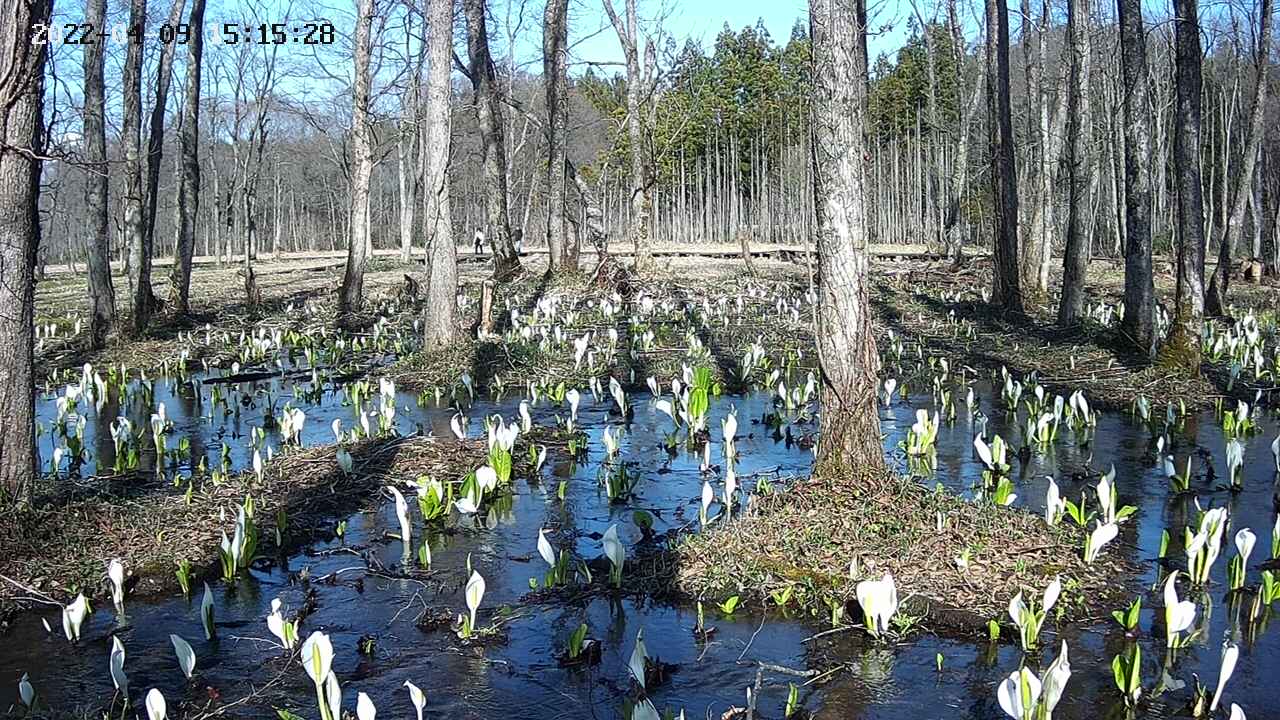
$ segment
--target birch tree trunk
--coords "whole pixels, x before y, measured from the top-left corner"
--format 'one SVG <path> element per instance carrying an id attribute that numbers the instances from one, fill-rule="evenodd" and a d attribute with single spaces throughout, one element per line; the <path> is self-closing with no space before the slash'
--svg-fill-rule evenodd
<path id="1" fill-rule="evenodd" d="M 39 211 L 41 158 L 44 153 L 43 103 L 44 75 L 47 44 L 31 42 L 33 28 L 46 26 L 52 13 L 52 0 L 0 0 L 0 16 L 6 19 L 8 30 L 0 33 L 0 411 L 6 423 L 6 431 L 0 434 L 0 503 L 7 505 L 25 503 L 37 473 L 34 390 L 34 271 L 41 234 Z"/>
<path id="2" fill-rule="evenodd" d="M 203 33 L 193 33 L 187 45 L 186 76 L 183 113 L 179 141 L 181 164 L 177 198 L 175 251 L 171 279 L 171 302 L 177 315 L 190 314 L 190 291 L 192 263 L 195 245 L 195 229 L 199 213 L 200 189 L 199 136 L 202 67 L 203 63 Z M 192 0 L 188 26 L 195 28 L 203 28 L 206 0 Z M 215 185 L 215 207 L 217 202 Z"/>
<path id="3" fill-rule="evenodd" d="M 862 0 L 810 0 L 810 24 L 814 68 L 813 107 L 814 129 L 813 165 L 820 281 L 817 336 L 822 385 L 821 398 L 822 416 L 816 469 L 834 479 L 849 481 L 855 472 L 868 479 L 885 467 L 880 441 L 876 391 L 879 361 L 869 307 L 869 257 L 864 158 L 867 104 L 866 10 Z"/>
<path id="4" fill-rule="evenodd" d="M 426 314 L 424 318 L 424 346 L 429 348 L 447 345 L 457 338 L 457 282 L 456 249 L 452 233 L 448 172 L 451 138 L 450 85 L 453 27 L 453 0 L 427 0 L 427 101 L 424 114 L 423 152 L 427 153 L 424 165 L 424 222 L 426 233 L 428 272 Z"/>
<path id="5" fill-rule="evenodd" d="M 87 160 L 91 167 L 86 180 L 85 199 L 89 239 L 88 256 L 88 285 L 90 300 L 90 346 L 94 349 L 102 348 L 116 321 L 116 307 L 110 267 L 110 241 L 108 221 L 108 168 L 105 129 L 104 43 L 85 43 L 83 47 L 84 94 L 83 129 L 85 137 Z M 85 22 L 101 28 L 105 23 L 106 0 L 87 0 Z"/>
<path id="6" fill-rule="evenodd" d="M 374 0 L 358 0 L 356 7 L 357 19 L 354 56 L 355 72 L 353 95 L 352 134 L 352 162 L 350 224 L 347 261 L 338 304 L 338 317 L 347 317 L 361 308 L 363 295 L 363 278 L 367 261 L 370 236 L 369 211 L 370 178 L 372 171 L 372 131 L 369 115 L 370 91 L 370 62 L 372 50 L 372 25 L 375 13 Z"/>
<path id="7" fill-rule="evenodd" d="M 1210 281 L 1206 298 L 1206 311 L 1213 316 L 1222 316 L 1226 313 L 1228 285 L 1230 280 L 1232 258 L 1244 228 L 1245 213 L 1254 188 L 1253 177 L 1256 163 L 1265 133 L 1264 119 L 1267 96 L 1267 68 L 1269 64 L 1273 5 L 1272 0 L 1259 0 L 1259 29 L 1255 51 L 1255 84 L 1246 134 L 1238 181 L 1232 190 L 1229 205 L 1231 209 L 1220 240 L 1218 261 Z"/>
<path id="8" fill-rule="evenodd" d="M 136 335 L 142 334 L 149 324 L 152 302 L 147 251 L 145 240 L 144 195 L 141 158 L 141 84 L 143 53 L 143 43 L 131 40 L 127 44 L 126 59 L 123 72 L 123 97 L 122 142 L 125 157 L 124 166 L 124 224 L 125 242 L 128 249 L 128 273 L 131 294 L 132 332 Z M 146 28 L 146 0 L 130 0 L 129 28 Z"/>
<path id="9" fill-rule="evenodd" d="M 507 160 L 505 150 L 501 111 L 498 105 L 497 83 L 489 46 L 485 13 L 485 0 L 463 0 L 468 35 L 469 73 L 473 88 L 475 106 L 482 148 L 482 172 L 485 188 L 485 219 L 487 234 L 494 256 L 494 279 L 507 279 L 521 272 L 521 265 L 514 247 L 509 220 L 506 175 Z"/>
<path id="10" fill-rule="evenodd" d="M 568 123 L 567 59 L 567 16 L 568 0 L 548 0 L 544 14 L 543 43 L 543 60 L 547 115 L 546 135 L 548 144 L 547 174 L 548 178 L 547 197 L 547 240 L 551 272 L 561 274 L 577 272 L 578 267 L 578 249 L 576 239 L 568 236 L 566 218 L 567 207 L 566 156 L 566 143 Z"/>
<path id="11" fill-rule="evenodd" d="M 1148 104 L 1149 87 L 1145 33 L 1141 11 L 1141 0 L 1117 0 L 1123 89 L 1121 101 L 1124 140 L 1123 227 L 1125 266 L 1124 315 L 1120 329 L 1147 357 L 1154 357 L 1156 348 L 1155 303 L 1152 250 L 1151 205 L 1151 157 L 1149 142 L 1151 134 Z"/>
<path id="12" fill-rule="evenodd" d="M 1017 181 L 1009 88 L 1009 37 L 1007 0 L 986 0 L 987 38 L 986 46 L 987 64 L 986 77 L 995 233 L 993 252 L 993 286 L 992 303 L 1012 313 L 1023 313 L 1023 300 L 1019 274 Z"/>
<path id="13" fill-rule="evenodd" d="M 1175 101 L 1173 157 L 1174 184 L 1177 197 L 1177 218 L 1175 232 L 1177 247 L 1177 276 L 1174 319 L 1162 354 L 1165 364 L 1198 373 L 1201 360 L 1201 339 L 1203 331 L 1205 240 L 1200 160 L 1201 134 L 1202 60 L 1197 0 L 1175 0 Z"/>
<path id="14" fill-rule="evenodd" d="M 1058 324 L 1068 326 L 1079 322 L 1084 313 L 1085 301 L 1084 286 L 1090 249 L 1087 224 L 1091 159 L 1088 148 L 1088 134 L 1091 128 L 1090 69 L 1091 44 L 1089 0 L 1068 0 L 1067 51 L 1069 55 L 1068 78 L 1064 89 L 1067 95 L 1066 122 L 1066 173 L 1068 196 L 1062 292 L 1058 313 Z"/>

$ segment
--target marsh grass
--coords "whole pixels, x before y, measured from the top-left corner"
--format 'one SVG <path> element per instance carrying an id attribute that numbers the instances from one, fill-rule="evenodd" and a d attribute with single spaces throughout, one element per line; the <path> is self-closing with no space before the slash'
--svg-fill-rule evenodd
<path id="1" fill-rule="evenodd" d="M 416 436 L 367 441 L 350 446 L 355 471 L 348 476 L 338 467 L 334 446 L 320 446 L 287 452 L 267 463 L 260 483 L 252 471 L 240 473 L 217 485 L 198 478 L 189 504 L 184 497 L 186 482 L 179 487 L 147 474 L 95 478 L 76 485 L 65 478 L 49 481 L 39 488 L 30 508 L 16 511 L 0 525 L 0 574 L 49 598 L 65 602 L 78 591 L 101 598 L 105 592 L 102 557 L 120 557 L 129 571 L 132 596 L 179 591 L 175 570 L 183 559 L 192 564 L 192 585 L 218 576 L 218 540 L 246 495 L 253 496 L 261 535 L 258 557 L 273 557 L 333 536 L 334 521 L 366 507 L 376 506 L 381 488 L 391 479 L 413 480 L 422 475 L 454 480 L 483 463 L 487 453 L 483 440 L 455 441 Z M 0 584 L 0 618 L 31 604 L 33 595 L 8 581 Z M 288 521 L 282 549 L 275 546 L 272 518 L 283 509 Z M 221 509 L 228 511 L 228 521 L 220 517 Z"/>
<path id="2" fill-rule="evenodd" d="M 856 487 L 877 489 L 858 492 L 851 481 L 810 479 L 781 492 L 754 498 L 748 511 L 729 525 L 714 525 L 708 532 L 687 536 L 677 547 L 676 589 L 693 597 L 720 598 L 738 594 L 758 604 L 773 605 L 772 597 L 792 586 L 794 602 L 805 612 L 825 619 L 833 602 L 843 607 L 853 603 L 856 582 L 893 573 L 905 613 L 922 617 L 931 630 L 985 636 L 987 619 L 995 618 L 1008 625 L 1005 609 L 1018 588 L 1042 589 L 1060 574 L 1065 588 L 1060 606 L 1066 619 L 1096 617 L 1125 595 L 1123 577 L 1131 577 L 1133 568 L 1110 553 L 1090 567 L 1080 561 L 1081 532 L 1073 528 L 1050 526 L 1024 510 L 971 503 L 944 490 L 926 488 L 911 478 L 892 475 L 873 483 L 858 482 Z M 961 571 L 953 560 L 969 547 L 968 571 Z M 939 512 L 945 520 L 942 531 L 936 527 Z"/>

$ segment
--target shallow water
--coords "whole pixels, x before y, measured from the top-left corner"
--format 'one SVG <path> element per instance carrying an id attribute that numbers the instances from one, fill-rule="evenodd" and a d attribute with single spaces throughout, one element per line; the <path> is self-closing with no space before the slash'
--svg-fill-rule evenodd
<path id="1" fill-rule="evenodd" d="M 632 514 L 639 508 L 652 514 L 656 532 L 697 524 L 701 458 L 682 452 L 672 459 L 659 447 L 671 421 L 653 408 L 647 392 L 631 393 L 637 416 L 620 441 L 619 456 L 642 473 L 635 497 L 625 504 L 611 504 L 596 479 L 611 399 L 595 403 L 585 391 L 579 420 L 591 436 L 590 457 L 575 465 L 553 453 L 539 478 L 517 478 L 510 507 L 495 515 L 493 527 L 467 519 L 433 541 L 433 575 L 421 582 L 369 576 L 364 560 L 335 541 L 309 550 L 232 588 L 214 585 L 220 640 L 205 643 L 195 604 L 180 598 L 129 601 L 127 619 L 99 606 L 77 648 L 42 628 L 42 617 L 59 631 L 58 612 L 31 613 L 18 618 L 0 650 L 0 708 L 16 700 L 16 680 L 25 671 L 46 702 L 61 711 L 102 706 L 112 693 L 107 667 L 111 632 L 119 635 L 129 652 L 126 668 L 136 702 L 149 687 L 160 687 L 173 707 L 197 708 L 219 693 L 222 702 L 241 698 L 251 685 L 267 689 L 229 711 L 236 716 L 273 717 L 277 706 L 314 718 L 316 710 L 310 680 L 271 646 L 263 618 L 275 596 L 294 609 L 303 602 L 303 587 L 289 582 L 289 571 L 336 577 L 335 583 L 313 582 L 319 605 L 300 630 L 329 632 L 348 710 L 361 690 L 370 694 L 383 717 L 413 716 L 403 682 L 412 681 L 427 691 L 429 717 L 616 717 L 631 687 L 626 664 L 641 628 L 651 655 L 680 666 L 670 681 L 649 694 L 659 708 L 684 709 L 688 717 L 720 716 L 730 705 L 744 705 L 759 661 L 801 670 L 807 661 L 804 640 L 823 626 L 742 611 L 729 620 L 707 606 L 708 622 L 719 630 L 705 647 L 692 636 L 693 609 L 598 597 L 557 604 L 519 603 L 544 567 L 535 550 L 538 530 L 548 527 L 557 548 L 571 546 L 585 560 L 600 556 L 599 534 L 615 522 L 631 557 L 641 536 Z M 821 717 L 1001 717 L 994 686 L 1020 665 L 1019 649 L 920 636 L 893 648 L 875 644 L 855 629 L 839 636 L 837 651 L 851 665 L 815 692 L 800 692 L 805 707 Z M 1040 513 L 1048 474 L 1072 500 L 1110 464 L 1116 466 L 1120 503 L 1138 507 L 1106 554 L 1121 553 L 1146 568 L 1137 583 L 1149 587 L 1157 581 L 1156 557 L 1162 528 L 1171 529 L 1170 556 L 1181 561 L 1181 528 L 1195 512 L 1190 497 L 1170 497 L 1147 430 L 1124 415 L 1103 416 L 1087 444 L 1065 428 L 1049 453 L 1012 463 L 1019 505 Z M 1180 680 L 1216 683 L 1221 640 L 1229 635 L 1240 643 L 1240 661 L 1224 696 L 1258 718 L 1271 712 L 1268 679 L 1280 671 L 1278 630 L 1246 621 L 1249 601 L 1234 609 L 1224 601 L 1226 567 L 1235 530 L 1250 526 L 1258 536 L 1248 583 L 1258 584 L 1258 565 L 1269 553 L 1276 479 L 1269 445 L 1278 428 L 1270 418 L 1247 444 L 1245 491 L 1232 495 L 1201 479 L 1192 484 L 1202 504 L 1228 504 L 1233 517 L 1208 595 L 1213 609 L 1196 644 L 1179 652 L 1169 674 Z M 194 455 L 216 465 L 222 441 L 231 446 L 231 466 L 244 469 L 252 460 L 246 434 L 264 418 L 264 397 L 227 415 L 209 402 L 209 388 L 159 381 L 155 390 L 174 424 L 169 446 L 188 436 Z M 1118 625 L 1107 618 L 1066 632 L 1074 672 L 1056 718 L 1093 718 L 1118 711 L 1109 662 L 1124 645 Z M 809 471 L 812 453 L 776 440 L 753 420 L 774 409 L 769 395 L 757 394 L 713 401 L 709 428 L 736 405 L 740 425 L 738 471 L 749 489 L 757 478 L 782 479 Z M 425 607 L 462 612 L 467 557 L 487 581 L 481 624 L 495 621 L 500 606 L 511 606 L 504 639 L 482 648 L 462 647 L 447 629 L 424 632 L 413 621 Z M 924 480 L 970 496 L 982 473 L 971 447 L 975 427 L 961 406 L 957 422 L 940 429 L 935 472 Z M 390 502 L 350 519 L 346 544 L 390 567 L 400 561 L 401 543 L 380 539 L 397 525 Z M 1198 448 L 1211 454 L 1218 479 L 1225 478 L 1224 439 L 1212 412 L 1189 418 L 1172 436 L 1177 462 Z M 316 401 L 293 403 L 307 411 L 303 444 L 332 443 L 331 419 L 352 427 L 356 415 L 331 388 Z M 452 409 L 419 406 L 415 397 L 397 396 L 397 426 L 401 433 L 429 432 L 448 437 Z M 570 633 L 583 621 L 605 648 L 601 664 L 589 669 L 560 669 L 556 659 Z M 1142 620 L 1145 686 L 1152 687 L 1164 655 L 1163 636 L 1152 638 L 1160 592 L 1146 592 Z M 902 461 L 898 446 L 927 397 L 881 409 L 886 450 Z M 791 676 L 767 672 L 757 706 L 764 717 L 781 717 Z M 983 391 L 980 409 L 991 418 L 987 429 L 1020 445 L 1021 420 L 1007 419 Z M 195 681 L 183 681 L 168 638 L 170 632 L 188 639 L 199 657 Z M 1165 717 L 1181 714 L 1191 692 L 1184 688 L 1143 704 L 1140 716 Z M 480 402 L 469 410 L 471 435 L 481 433 L 480 418 L 495 412 L 514 419 L 519 398 Z M 87 444 L 106 466 L 113 460 L 110 438 L 95 443 L 97 417 L 85 401 Z M 309 386 L 276 381 L 245 387 L 243 396 L 264 388 L 278 399 Z M 535 423 L 546 426 L 568 411 L 544 401 L 533 409 Z M 1056 625 L 1050 619 L 1042 643 L 1044 660 L 1058 653 Z M 373 657 L 359 655 L 356 641 L 369 634 L 376 638 Z M 143 428 L 151 410 L 133 406 L 129 413 Z M 57 415 L 50 397 L 38 409 L 45 422 Z M 712 463 L 721 461 L 720 433 L 712 432 Z M 53 437 L 42 435 L 43 457 L 51 457 Z M 555 497 L 560 480 L 568 480 L 566 500 Z M 1204 622 L 1205 598 L 1197 596 L 1199 624 Z M 279 435 L 268 434 L 266 445 L 279 448 Z M 814 429 L 806 424 L 792 428 L 797 435 Z"/>

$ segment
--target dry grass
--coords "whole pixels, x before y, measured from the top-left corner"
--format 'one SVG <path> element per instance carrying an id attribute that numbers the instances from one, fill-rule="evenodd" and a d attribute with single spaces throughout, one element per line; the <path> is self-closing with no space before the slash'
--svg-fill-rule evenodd
<path id="1" fill-rule="evenodd" d="M 1051 527 L 1023 510 L 973 504 L 944 491 L 925 488 L 912 478 L 890 476 L 870 481 L 827 482 L 814 478 L 775 494 L 754 498 L 747 514 L 686 539 L 680 547 L 676 587 L 689 595 L 719 600 L 734 594 L 759 602 L 768 602 L 770 593 L 793 586 L 793 596 L 802 607 L 826 618 L 832 601 L 855 611 L 854 588 L 858 581 L 893 573 L 905 614 L 927 617 L 930 628 L 984 634 L 987 618 L 1007 619 L 1003 611 L 1018 588 L 1037 598 L 1056 575 L 1063 578 L 1065 615 L 1079 619 L 1115 605 L 1125 588 L 1116 579 L 1131 570 L 1127 563 L 1105 555 L 1095 565 L 1086 565 L 1080 560 L 1083 534 L 1074 528 Z M 961 572 L 954 561 L 966 547 L 971 551 L 968 572 Z M 943 517 L 943 530 L 936 528 L 939 514 Z M 857 490 L 874 484 L 874 490 Z"/>
<path id="2" fill-rule="evenodd" d="M 172 592 L 177 586 L 174 570 L 181 559 L 190 562 L 196 576 L 217 575 L 218 546 L 223 530 L 229 531 L 237 508 L 247 496 L 253 496 L 260 537 L 259 554 L 269 556 L 333 536 L 335 521 L 372 503 L 389 479 L 412 479 L 429 474 L 446 480 L 459 477 L 482 463 L 486 452 L 483 441 L 456 442 L 416 436 L 364 442 L 350 447 L 355 462 L 352 475 L 344 475 L 338 467 L 333 446 L 307 448 L 280 455 L 266 465 L 261 481 L 248 471 L 219 484 L 198 478 L 189 503 L 184 494 L 187 486 L 140 475 L 91 478 L 76 485 L 65 479 L 48 481 L 29 508 L 18 511 L 0 526 L 0 545 L 6 549 L 0 561 L 0 617 L 32 602 L 65 601 L 81 590 L 90 595 L 103 591 L 106 562 L 120 557 L 133 577 L 133 595 Z M 288 520 L 284 548 L 273 548 L 276 512 L 283 510 Z"/>

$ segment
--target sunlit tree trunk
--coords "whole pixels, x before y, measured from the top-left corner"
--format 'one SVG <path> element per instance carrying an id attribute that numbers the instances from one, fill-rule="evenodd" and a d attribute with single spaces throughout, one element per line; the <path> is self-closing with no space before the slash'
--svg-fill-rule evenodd
<path id="1" fill-rule="evenodd" d="M 1090 17 L 1089 0 L 1068 0 L 1067 50 L 1069 54 L 1068 65 L 1066 122 L 1067 128 L 1065 164 L 1068 196 L 1062 291 L 1058 313 L 1058 324 L 1070 325 L 1079 321 L 1084 314 L 1085 304 L 1084 287 L 1090 250 L 1087 223 L 1089 178 L 1092 161 L 1089 156 L 1088 141 L 1091 119 L 1090 82 Z"/>
<path id="2" fill-rule="evenodd" d="M 626 92 L 627 114 L 626 120 L 630 157 L 630 199 L 631 213 L 628 232 L 632 240 L 635 266 L 643 270 L 650 264 L 649 229 L 652 200 L 651 190 L 653 173 L 646 140 L 646 121 L 649 116 L 648 106 L 651 100 L 650 78 L 642 71 L 636 0 L 625 0 L 625 19 L 618 16 L 610 0 L 604 0 L 604 7 L 622 46 L 627 75 Z M 651 74 L 656 63 L 652 42 L 647 42 L 645 50 L 645 63 Z"/>
<path id="3" fill-rule="evenodd" d="M 1202 184 L 1199 153 L 1201 146 L 1201 123 L 1202 61 L 1197 0 L 1175 0 L 1175 98 L 1173 160 L 1174 182 L 1177 198 L 1177 218 L 1175 232 L 1177 247 L 1177 276 L 1174 319 L 1162 355 L 1166 364 L 1198 372 L 1201 359 L 1201 338 L 1203 333 L 1205 244 Z"/>
<path id="4" fill-rule="evenodd" d="M 1121 322 L 1121 331 L 1148 357 L 1154 356 L 1156 345 L 1154 280 L 1153 276 L 1151 210 L 1151 156 L 1149 145 L 1151 133 L 1148 106 L 1148 74 L 1145 33 L 1141 11 L 1141 0 L 1117 0 L 1123 91 L 1121 102 L 1124 140 L 1123 229 L 1125 265 L 1124 317 Z"/>
<path id="5" fill-rule="evenodd" d="M 370 195 L 370 179 L 372 171 L 372 130 L 370 118 L 370 62 L 372 50 L 372 26 L 375 11 L 374 0 L 357 0 L 357 23 L 355 34 L 355 74 L 353 94 L 352 137 L 352 163 L 350 225 L 347 262 L 339 297 L 338 313 L 341 318 L 359 310 L 363 299 L 363 278 L 368 257 L 370 226 L 369 219 Z"/>
<path id="6" fill-rule="evenodd" d="M 89 240 L 88 255 L 88 284 L 90 300 L 90 340 L 92 349 L 102 348 L 116 321 L 116 307 L 110 267 L 110 241 L 108 219 L 108 177 L 110 170 L 107 159 L 105 127 L 104 43 L 85 43 L 83 47 L 84 92 L 83 126 L 87 159 L 92 167 L 86 178 L 85 200 Z M 96 27 L 104 26 L 106 0 L 87 0 L 85 22 Z"/>
<path id="7" fill-rule="evenodd" d="M 31 42 L 33 28 L 46 26 L 52 12 L 52 0 L 0 0 L 0 16 L 5 19 L 6 30 L 0 33 L 0 411 L 6 425 L 0 439 L 0 505 L 25 502 L 37 472 L 34 391 L 34 271 L 40 239 L 39 202 L 41 159 L 44 154 L 43 100 L 44 76 L 47 44 Z"/>
<path id="8" fill-rule="evenodd" d="M 154 243 L 155 216 L 157 211 L 159 182 L 163 152 L 167 100 L 172 78 L 174 57 L 178 43 L 162 43 L 156 78 L 154 101 L 149 120 L 147 143 L 143 245 L 142 257 L 144 264 L 143 273 L 148 280 L 145 284 L 147 300 L 152 311 L 159 310 L 161 303 L 154 293 L 151 284 Z M 186 0 L 172 0 L 167 23 L 170 27 L 177 27 L 181 20 Z"/>
<path id="9" fill-rule="evenodd" d="M 1270 62 L 1270 51 L 1273 4 L 1272 0 L 1259 0 L 1259 29 L 1255 51 L 1255 84 L 1248 124 L 1243 144 L 1242 165 L 1237 175 L 1237 181 L 1231 192 L 1229 204 L 1230 214 L 1222 233 L 1217 264 L 1211 277 L 1206 298 L 1206 311 L 1213 316 L 1225 316 L 1232 258 L 1244 228 L 1246 209 L 1254 189 L 1253 177 L 1256 163 L 1265 132 L 1264 118 L 1267 99 L 1267 69 Z"/>
<path id="10" fill-rule="evenodd" d="M 506 174 L 507 161 L 496 77 L 489 46 L 484 0 L 463 0 L 468 35 L 469 73 L 474 93 L 474 102 L 479 128 L 482 150 L 482 172 L 485 189 L 485 221 L 488 237 L 494 256 L 494 276 L 501 280 L 520 273 L 521 265 L 514 247 L 509 219 Z"/>
<path id="11" fill-rule="evenodd" d="M 123 77 L 122 145 L 124 152 L 124 223 L 125 241 L 128 252 L 128 274 L 130 283 L 132 332 L 142 334 L 148 326 L 152 307 L 148 257 L 145 241 L 144 194 L 141 157 L 141 97 L 143 42 L 130 41 L 127 46 Z M 129 28 L 144 28 L 146 21 L 146 0 L 130 0 Z"/>
<path id="12" fill-rule="evenodd" d="M 456 339 L 457 280 L 456 249 L 452 234 L 448 175 L 451 117 L 450 112 L 451 90 L 450 80 L 452 55 L 452 0 L 427 0 L 427 95 L 424 116 L 423 151 L 426 155 L 424 166 L 424 222 L 427 248 L 428 276 L 426 313 L 424 319 L 424 344 L 427 348 L 447 345 Z"/>
<path id="13" fill-rule="evenodd" d="M 183 115 L 179 139 L 180 167 L 177 198 L 175 252 L 171 278 L 171 301 L 177 314 L 185 315 L 190 313 L 190 291 L 192 262 L 194 253 L 196 225 L 199 214 L 200 188 L 199 133 L 203 47 L 203 33 L 193 33 L 187 45 L 186 84 L 184 95 Z M 203 27 L 206 0 L 193 0 L 188 25 L 194 28 Z"/>
<path id="14" fill-rule="evenodd" d="M 577 271 L 578 253 L 576 237 L 569 237 L 567 220 L 566 143 L 568 124 L 567 55 L 567 16 L 568 0 L 548 0 L 545 8 L 543 35 L 543 61 L 546 90 L 548 159 L 547 164 L 548 185 L 547 192 L 547 240 L 551 272 L 570 273 Z"/>
<path id="15" fill-rule="evenodd" d="M 987 69 L 986 76 L 995 233 L 993 252 L 993 284 L 992 303 L 1015 314 L 1024 312 L 1019 273 L 1017 180 L 1009 87 L 1009 38 L 1007 0 L 986 0 L 987 36 Z"/>
<path id="16" fill-rule="evenodd" d="M 820 281 L 817 337 L 822 379 L 822 424 L 817 457 L 818 470 L 847 481 L 853 472 L 878 471 L 884 467 L 876 402 L 877 373 L 879 361 L 869 307 L 869 261 L 864 156 L 866 146 L 867 78 L 865 5 L 859 0 L 809 0 L 814 69 L 813 108 L 814 135 L 813 162 Z"/>

